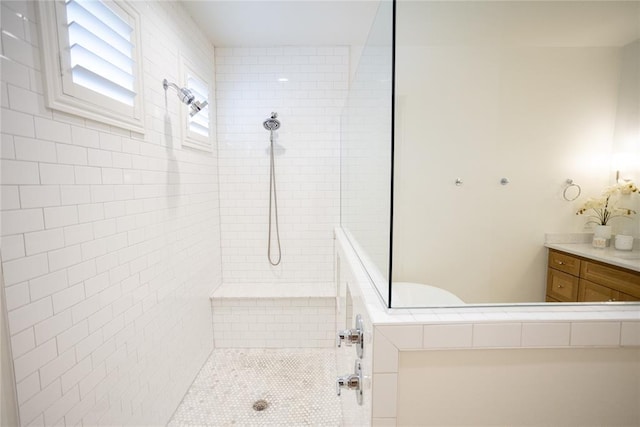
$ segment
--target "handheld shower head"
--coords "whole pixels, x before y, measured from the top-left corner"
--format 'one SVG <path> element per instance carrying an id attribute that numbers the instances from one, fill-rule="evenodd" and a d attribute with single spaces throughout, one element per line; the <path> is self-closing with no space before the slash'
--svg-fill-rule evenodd
<path id="1" fill-rule="evenodd" d="M 169 80 L 165 79 L 163 81 L 163 87 L 166 92 L 170 86 L 176 90 L 178 98 L 186 105 L 190 106 L 190 116 L 192 117 L 195 115 L 207 106 L 208 102 L 205 100 L 201 102 L 196 100 L 191 90 L 185 87 L 182 88 L 173 83 L 167 81 Z"/>
<path id="2" fill-rule="evenodd" d="M 278 115 L 277 112 L 272 112 L 270 118 L 269 118 L 263 122 L 263 126 L 266 130 L 273 131 L 274 131 L 280 128 L 281 124 L 279 120 L 277 120 Z"/>

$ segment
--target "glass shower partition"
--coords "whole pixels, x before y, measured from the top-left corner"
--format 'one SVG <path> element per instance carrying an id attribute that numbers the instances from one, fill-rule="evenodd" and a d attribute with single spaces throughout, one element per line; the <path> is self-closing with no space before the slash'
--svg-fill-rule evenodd
<path id="1" fill-rule="evenodd" d="M 481 304 L 539 304 L 545 300 L 547 253 L 544 243 L 546 233 L 580 239 L 591 231 L 583 216 L 576 216 L 576 209 L 589 198 L 619 179 L 636 181 L 640 179 L 638 132 L 639 125 L 640 3 L 624 1 L 558 2 L 427 1 L 382 0 L 352 79 L 341 127 L 341 225 L 387 307 L 402 308 Z M 639 215 L 614 222 L 614 232 L 638 237 L 640 222 Z M 582 193 L 574 203 L 562 197 L 568 178 L 580 184 Z M 629 201 L 631 210 L 640 211 L 640 197 Z"/>
<path id="2" fill-rule="evenodd" d="M 393 110 L 393 38 L 394 6 L 392 1 L 382 0 L 380 4 L 365 45 L 362 49 L 356 72 L 352 78 L 349 93 L 341 121 L 341 226 L 359 256 L 386 305 L 390 304 L 391 209 Z"/>

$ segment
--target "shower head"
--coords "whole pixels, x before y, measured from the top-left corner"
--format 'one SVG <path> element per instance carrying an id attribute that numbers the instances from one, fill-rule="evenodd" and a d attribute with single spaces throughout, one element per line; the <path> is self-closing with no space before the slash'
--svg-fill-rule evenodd
<path id="1" fill-rule="evenodd" d="M 184 87 L 182 88 L 178 86 L 174 83 L 170 83 L 167 79 L 163 79 L 163 87 L 166 92 L 170 86 L 176 90 L 178 98 L 186 105 L 190 106 L 190 116 L 192 117 L 206 107 L 208 103 L 206 100 L 201 102 L 195 100 L 195 96 L 193 94 L 189 89 Z"/>
<path id="2" fill-rule="evenodd" d="M 271 117 L 264 121 L 263 125 L 265 129 L 270 131 L 274 131 L 280 128 L 281 124 L 279 120 L 277 120 L 277 118 L 278 114 L 275 112 L 271 112 Z"/>

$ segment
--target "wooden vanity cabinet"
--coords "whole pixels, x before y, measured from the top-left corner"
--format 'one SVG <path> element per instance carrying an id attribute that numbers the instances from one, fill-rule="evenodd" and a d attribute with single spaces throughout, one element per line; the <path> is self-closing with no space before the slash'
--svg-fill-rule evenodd
<path id="1" fill-rule="evenodd" d="M 587 259 L 552 249 L 550 249 L 548 261 L 546 302 L 592 302 L 615 301 L 640 301 L 640 273 L 608 264 Z"/>

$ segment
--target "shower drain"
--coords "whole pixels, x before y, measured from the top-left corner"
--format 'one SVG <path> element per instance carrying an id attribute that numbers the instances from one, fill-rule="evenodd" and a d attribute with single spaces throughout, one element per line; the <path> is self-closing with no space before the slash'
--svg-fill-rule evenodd
<path id="1" fill-rule="evenodd" d="M 261 411 L 265 410 L 268 406 L 269 405 L 267 401 L 263 399 L 262 399 L 255 401 L 253 404 L 253 409 L 256 411 Z"/>

